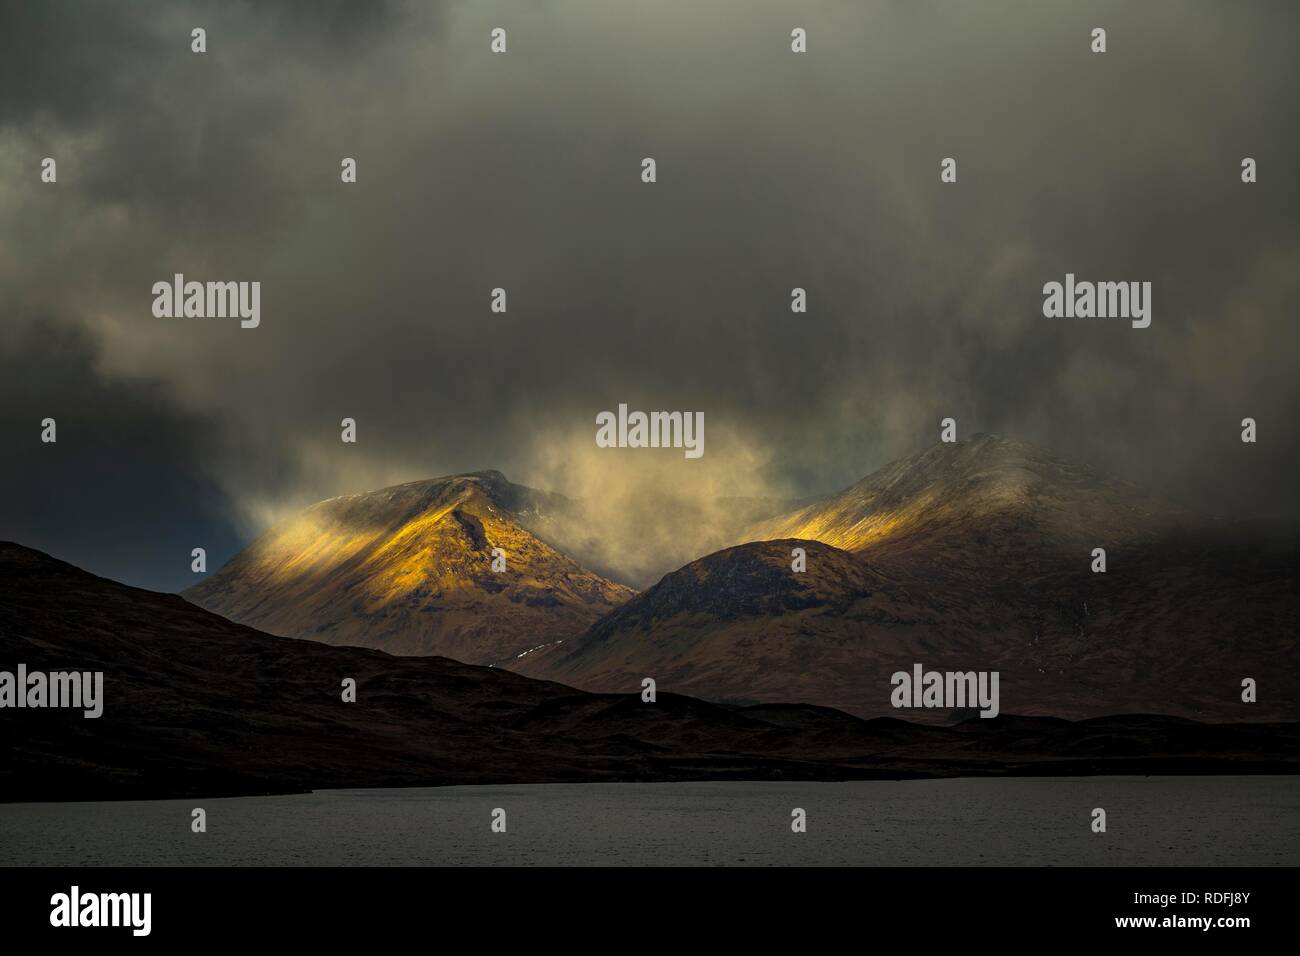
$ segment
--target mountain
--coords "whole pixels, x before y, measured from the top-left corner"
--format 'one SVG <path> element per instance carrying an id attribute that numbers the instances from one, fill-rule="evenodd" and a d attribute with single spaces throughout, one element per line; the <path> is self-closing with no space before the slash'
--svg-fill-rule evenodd
<path id="1" fill-rule="evenodd" d="M 1136 716 L 1080 723 L 1028 718 L 975 719 L 951 728 L 925 727 L 891 719 L 863 721 L 829 709 L 806 706 L 723 706 L 661 691 L 653 705 L 634 694 L 591 694 L 491 668 L 469 666 L 439 657 L 396 657 L 377 651 L 275 637 L 226 620 L 172 595 L 140 590 L 97 577 L 20 545 L 0 543 L 0 672 L 100 671 L 104 674 L 102 716 L 87 720 L 79 709 L 0 709 L 0 801 L 207 797 L 330 788 L 595 781 L 764 779 L 821 780 L 996 774 L 1295 772 L 1300 768 L 1300 725 L 1208 726 L 1187 721 Z M 341 701 L 343 679 L 356 680 L 356 702 Z"/>
<path id="2" fill-rule="evenodd" d="M 409 483 L 373 492 L 328 499 L 273 528 L 210 577 L 184 593 L 187 599 L 232 620 L 279 635 L 376 648 L 400 655 L 438 654 L 477 664 L 504 664 L 536 647 L 574 636 L 635 592 L 593 573 L 542 539 L 569 506 L 567 499 L 510 483 L 500 472 L 487 471 Z M 505 550 L 505 571 L 492 571 L 494 548 Z"/>
<path id="3" fill-rule="evenodd" d="M 664 689 L 726 701 L 799 701 L 854 711 L 861 710 L 863 688 L 863 632 L 874 621 L 894 620 L 902 601 L 913 616 L 925 613 L 924 603 L 848 553 L 815 541 L 788 540 L 737 546 L 694 561 L 606 616 L 578 638 L 515 663 L 517 672 L 607 691 L 636 689 L 644 677 L 652 677 Z M 802 546 L 808 554 L 808 572 L 791 573 L 791 549 Z M 889 673 L 872 676 L 872 685 L 888 687 Z M 884 668 L 891 658 L 881 653 L 873 662 Z"/>
<path id="4" fill-rule="evenodd" d="M 571 640 L 519 662 L 520 672 L 600 691 L 629 690 L 650 676 L 664 689 L 730 702 L 798 701 L 839 708 L 857 715 L 943 720 L 948 714 L 891 708 L 891 674 L 912 669 L 999 671 L 1002 710 L 1080 719 L 1134 711 L 1215 720 L 1293 719 L 1300 715 L 1296 574 L 1300 556 L 1294 536 L 1197 519 L 1136 489 L 1058 460 L 1022 443 L 981 435 L 965 443 L 939 446 L 887 466 L 842 493 L 751 529 L 755 540 L 706 556 L 672 573 Z M 1261 688 L 1257 704 L 1241 702 L 1241 681 L 1250 676 Z M 1092 548 L 1106 548 L 1107 572 L 1092 573 Z M 791 571 L 791 551 L 806 549 L 807 571 Z"/>

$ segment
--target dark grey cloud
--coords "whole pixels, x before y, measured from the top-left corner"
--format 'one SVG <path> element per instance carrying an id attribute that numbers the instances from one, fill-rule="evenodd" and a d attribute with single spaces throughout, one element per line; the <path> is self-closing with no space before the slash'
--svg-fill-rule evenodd
<path id="1" fill-rule="evenodd" d="M 222 435 L 210 467 L 246 535 L 287 507 L 389 481 L 493 466 L 518 479 L 586 495 L 653 481 L 657 494 L 804 494 L 835 489 L 936 439 L 940 417 L 955 416 L 962 432 L 1003 431 L 1228 515 L 1295 515 L 1297 329 L 1288 316 L 1300 285 L 1294 37 L 1300 16 L 1293 4 L 757 3 L 571 3 L 95 5 L 9 6 L 0 35 L 0 281 L 15 304 L 72 319 L 98 343 L 103 381 L 154 381 Z M 705 410 L 709 447 L 700 463 L 590 452 L 596 411 L 617 405 Z M 1083 278 L 1150 280 L 1155 288 L 1151 329 L 1042 319 L 1041 285 L 1072 271 Z M 152 318 L 148 287 L 177 270 L 194 277 L 262 280 L 262 328 Z M 60 156 L 60 184 L 41 187 L 34 174 L 41 155 Z M 1237 422 L 1258 418 L 1261 444 L 1242 447 Z M 361 423 L 356 448 L 337 442 L 339 418 Z M 190 54 L 188 29 L 207 26 L 211 52 Z M 507 287 L 510 312 L 488 313 L 489 289 Z M 809 290 L 810 313 L 789 313 L 790 287 Z M 341 157 L 358 158 L 359 183 L 338 183 Z M 507 55 L 488 53 L 488 30 L 509 30 Z M 789 30 L 808 29 L 810 53 L 789 53 Z M 942 157 L 958 158 L 958 184 L 938 183 Z M 1108 29 L 1109 53 L 1088 52 L 1091 27 Z M 1258 159 L 1260 183 L 1240 184 L 1239 161 Z M 659 183 L 639 183 L 641 157 L 657 158 Z"/>
<path id="2" fill-rule="evenodd" d="M 230 518 L 232 506 L 207 471 L 206 462 L 221 440 L 212 423 L 177 409 L 161 382 L 105 380 L 96 369 L 96 345 L 70 325 L 44 320 L 25 320 L 5 314 L 6 341 L 0 345 L 0 436 L 5 452 L 0 478 L 0 538 L 36 547 L 102 575 L 159 590 L 179 590 L 197 580 L 191 568 L 191 549 L 203 546 L 212 562 L 226 561 L 243 543 Z M 45 419 L 55 420 L 56 442 L 41 441 Z"/>

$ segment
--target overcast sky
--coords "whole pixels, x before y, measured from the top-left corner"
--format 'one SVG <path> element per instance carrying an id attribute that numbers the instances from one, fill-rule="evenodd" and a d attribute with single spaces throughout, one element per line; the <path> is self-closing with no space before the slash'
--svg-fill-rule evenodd
<path id="1" fill-rule="evenodd" d="M 833 491 L 937 440 L 940 418 L 955 417 L 961 438 L 986 430 L 1014 436 L 1208 510 L 1239 516 L 1295 517 L 1299 240 L 1296 178 L 1299 7 L 1291 2 L 966 3 L 614 2 L 299 3 L 3 3 L 0 11 L 0 534 L 124 581 L 168 590 L 190 584 L 189 548 L 206 545 L 215 566 L 275 519 L 317 499 L 440 474 L 490 468 L 547 490 L 633 502 L 647 485 L 660 495 L 804 495 Z M 595 414 L 618 406 L 705 412 L 705 455 L 595 448 Z M 1065 276 L 1152 282 L 1152 326 L 1042 317 L 1042 285 Z M 155 318 L 151 286 L 179 272 L 198 280 L 261 281 L 261 327 L 242 330 L 236 320 Z M 58 445 L 40 444 L 40 419 L 57 418 Z M 1239 442 L 1244 416 L 1259 420 L 1259 444 Z M 808 314 L 790 313 L 790 289 L 807 288 Z M 338 440 L 343 416 L 358 420 L 357 445 Z M 509 312 L 489 312 L 490 289 L 507 289 Z M 340 183 L 341 158 L 357 158 L 358 183 Z M 489 52 L 491 28 L 507 29 L 508 53 Z M 939 182 L 942 158 L 958 160 L 958 183 Z M 1239 181 L 1244 156 L 1258 160 L 1258 184 Z M 1108 52 L 1090 53 L 1090 30 L 1106 27 Z M 658 183 L 640 182 L 642 157 L 657 159 Z M 808 53 L 790 52 L 792 28 L 808 30 Z M 39 181 L 43 157 L 57 159 L 58 183 Z M 208 53 L 190 52 L 192 28 L 206 28 Z"/>

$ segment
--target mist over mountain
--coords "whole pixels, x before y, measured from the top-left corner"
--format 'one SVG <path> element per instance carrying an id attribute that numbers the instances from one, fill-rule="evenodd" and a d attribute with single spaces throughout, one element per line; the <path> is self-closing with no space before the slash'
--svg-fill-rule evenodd
<path id="1" fill-rule="evenodd" d="M 649 587 L 695 558 L 731 544 L 750 527 L 808 503 L 809 499 L 714 494 L 708 490 L 698 494 L 685 494 L 655 486 L 653 481 L 639 480 L 629 485 L 604 491 L 587 488 L 583 497 L 566 500 L 567 506 L 546 528 L 548 540 L 561 550 L 605 576 L 637 589 Z"/>
<path id="2" fill-rule="evenodd" d="M 836 495 L 743 530 L 742 541 L 794 538 L 817 540 L 850 551 L 911 546 L 924 539 L 936 548 L 970 544 L 966 533 L 981 536 L 981 548 L 1029 547 L 1044 558 L 1051 549 L 1065 556 L 1081 548 L 1116 545 L 1155 536 L 1198 519 L 1132 483 L 1109 479 L 1082 465 L 1062 460 L 1028 443 L 980 433 L 967 441 L 935 444 L 923 452 L 894 461 Z"/>

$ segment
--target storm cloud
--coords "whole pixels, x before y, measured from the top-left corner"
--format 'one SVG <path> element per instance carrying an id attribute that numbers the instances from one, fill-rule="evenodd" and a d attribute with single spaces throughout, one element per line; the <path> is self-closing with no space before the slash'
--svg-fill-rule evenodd
<path id="1" fill-rule="evenodd" d="M 1296 8 L 1292 3 L 810 3 L 558 0 L 546 3 L 4 4 L 0 20 L 0 314 L 9 367 L 28 371 L 5 382 L 5 471 L 32 468 L 44 408 L 61 408 L 58 456 L 82 475 L 121 415 L 156 454 L 121 456 L 75 513 L 33 514 L 34 487 L 7 474 L 0 533 L 136 583 L 175 587 L 193 541 L 226 550 L 289 511 L 317 499 L 433 475 L 497 467 L 516 481 L 605 502 L 612 535 L 629 546 L 679 534 L 647 500 L 701 503 L 722 495 L 794 497 L 833 491 L 937 440 L 940 418 L 955 417 L 961 438 L 983 430 L 1010 435 L 1228 517 L 1295 518 L 1298 298 Z M 695 462 L 674 451 L 596 450 L 595 415 L 618 406 L 704 411 L 708 453 Z M 1041 287 L 1066 276 L 1153 283 L 1153 324 L 1044 319 Z M 151 285 L 180 271 L 190 278 L 262 282 L 262 324 L 153 317 Z M 154 481 L 172 490 L 156 523 L 127 534 L 110 504 Z M 1242 446 L 1239 422 L 1259 421 L 1259 444 Z M 338 441 L 343 416 L 358 421 L 356 446 Z M 791 288 L 808 290 L 808 314 L 790 312 Z M 507 29 L 508 53 L 489 52 L 491 28 Z M 808 53 L 790 53 L 790 29 L 807 29 Z M 1259 161 L 1259 183 L 1239 181 L 1244 156 Z M 58 183 L 39 182 L 44 156 L 58 159 Z M 192 28 L 207 29 L 208 53 L 189 52 Z M 340 183 L 341 158 L 357 159 L 358 182 Z M 508 313 L 489 311 L 492 288 L 508 290 Z M 642 157 L 657 159 L 658 183 L 640 182 Z M 942 158 L 958 160 L 958 182 L 939 182 Z M 1091 54 L 1089 32 L 1108 30 L 1108 52 Z"/>

